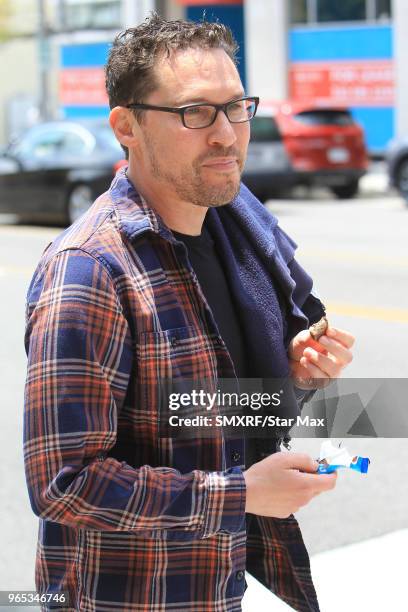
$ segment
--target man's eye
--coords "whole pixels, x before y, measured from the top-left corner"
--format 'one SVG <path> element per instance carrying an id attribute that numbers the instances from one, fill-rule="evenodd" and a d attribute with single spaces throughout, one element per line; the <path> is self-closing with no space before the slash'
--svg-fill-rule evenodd
<path id="1" fill-rule="evenodd" d="M 189 115 L 196 115 L 201 114 L 207 112 L 206 107 L 192 107 L 184 111 Z"/>

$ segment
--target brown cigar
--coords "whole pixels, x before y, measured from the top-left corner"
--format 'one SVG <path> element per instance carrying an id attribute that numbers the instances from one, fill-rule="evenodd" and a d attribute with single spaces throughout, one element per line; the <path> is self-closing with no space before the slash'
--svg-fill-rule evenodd
<path id="1" fill-rule="evenodd" d="M 319 321 L 311 326 L 310 325 L 309 331 L 311 335 L 314 340 L 318 341 L 321 336 L 324 335 L 328 328 L 328 321 L 327 319 L 324 315 Z"/>

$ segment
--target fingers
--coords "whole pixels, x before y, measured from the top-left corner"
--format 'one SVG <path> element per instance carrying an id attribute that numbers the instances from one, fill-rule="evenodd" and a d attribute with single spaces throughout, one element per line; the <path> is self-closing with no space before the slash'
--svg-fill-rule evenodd
<path id="1" fill-rule="evenodd" d="M 313 347 L 316 351 L 325 353 L 326 351 L 324 347 L 316 340 L 311 336 L 309 329 L 300 331 L 296 337 L 298 346 L 302 347 L 303 349 L 307 347 Z"/>
<path id="2" fill-rule="evenodd" d="M 338 341 L 326 336 L 320 338 L 321 343 L 326 349 L 326 354 L 318 352 L 309 347 L 305 349 L 303 355 L 308 359 L 304 362 L 301 358 L 300 362 L 304 367 L 308 368 L 307 360 L 309 360 L 325 374 L 332 378 L 338 377 L 342 369 L 352 361 L 352 355 L 351 351 Z M 309 373 L 312 373 L 312 368 L 308 367 Z"/>
<path id="3" fill-rule="evenodd" d="M 319 341 L 314 340 L 310 334 L 309 332 L 309 340 L 306 346 L 312 348 L 318 352 L 323 354 L 327 354 L 327 350 L 320 342 L 320 338 Z"/>
<path id="4" fill-rule="evenodd" d="M 296 386 L 302 389 L 308 390 L 311 389 L 318 389 L 326 387 L 330 382 L 330 378 L 327 376 L 319 369 L 311 363 L 308 359 L 304 357 L 303 360 L 307 367 L 302 364 L 302 359 L 300 362 L 294 361 L 289 361 L 291 376 Z M 311 371 L 312 368 L 313 374 Z"/>
<path id="5" fill-rule="evenodd" d="M 282 458 L 285 462 L 287 468 L 291 469 L 295 469 L 303 472 L 315 474 L 318 468 L 318 462 L 310 456 L 305 453 L 282 453 Z"/>
<path id="6" fill-rule="evenodd" d="M 338 375 L 342 368 L 332 356 L 328 355 L 327 356 L 307 348 L 304 353 L 306 360 L 311 360 L 313 363 L 305 366 L 312 375 L 317 378 L 320 377 L 327 377 L 334 378 Z M 303 357 L 301 362 L 303 366 Z"/>
<path id="7" fill-rule="evenodd" d="M 323 361 L 323 358 L 328 359 L 328 357 L 308 348 L 309 349 L 305 349 L 304 356 L 300 361 L 300 365 L 306 369 L 309 377 L 317 379 L 322 378 L 329 378 L 334 377 L 326 370 L 335 371 L 331 364 L 327 361 Z"/>
<path id="8" fill-rule="evenodd" d="M 291 372 L 291 376 L 296 379 L 305 379 L 305 380 L 311 377 L 309 371 L 306 367 L 305 368 L 301 362 L 294 361 L 290 361 L 289 363 Z M 307 361 L 309 360 L 304 360 Z"/>
<path id="9" fill-rule="evenodd" d="M 326 348 L 328 353 L 334 356 L 342 363 L 346 365 L 352 361 L 352 355 L 351 351 L 342 344 L 336 340 L 325 336 L 320 339 L 321 344 Z"/>
<path id="10" fill-rule="evenodd" d="M 312 490 L 314 495 L 316 495 L 326 491 L 331 490 L 336 486 L 337 478 L 337 471 L 329 474 L 301 474 L 306 486 Z"/>
<path id="11" fill-rule="evenodd" d="M 337 479 L 337 471 L 330 474 L 324 474 L 316 475 L 317 480 L 315 480 L 315 484 L 317 485 L 315 489 L 316 494 L 322 493 L 322 492 L 334 489 L 336 485 Z"/>
<path id="12" fill-rule="evenodd" d="M 354 345 L 355 340 L 354 336 L 350 333 L 344 330 L 329 326 L 327 330 L 325 335 L 331 338 L 335 338 L 339 342 L 349 349 Z"/>
<path id="13" fill-rule="evenodd" d="M 310 330 L 303 330 L 296 335 L 291 341 L 289 345 L 288 352 L 288 356 L 295 361 L 299 361 L 302 356 L 304 349 L 309 346 L 315 349 L 316 351 L 326 353 L 326 349 L 317 341 L 313 339 L 309 331 Z"/>

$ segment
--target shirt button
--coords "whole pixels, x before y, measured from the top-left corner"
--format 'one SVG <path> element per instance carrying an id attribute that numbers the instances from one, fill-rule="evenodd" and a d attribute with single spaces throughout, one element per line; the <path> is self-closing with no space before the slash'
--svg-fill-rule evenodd
<path id="1" fill-rule="evenodd" d="M 233 451 L 231 454 L 231 458 L 233 462 L 238 462 L 240 460 L 241 456 L 241 454 L 237 451 Z"/>
<path id="2" fill-rule="evenodd" d="M 172 337 L 171 341 L 171 345 L 174 347 L 176 347 L 178 344 L 178 339 L 176 337 Z"/>
<path id="3" fill-rule="evenodd" d="M 244 571 L 240 570 L 236 573 L 236 580 L 241 581 L 244 577 Z"/>

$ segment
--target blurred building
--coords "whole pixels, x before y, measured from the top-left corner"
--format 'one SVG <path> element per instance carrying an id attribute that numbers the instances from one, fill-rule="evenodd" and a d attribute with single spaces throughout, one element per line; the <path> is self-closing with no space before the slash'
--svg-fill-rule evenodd
<path id="1" fill-rule="evenodd" d="M 2 0 L 0 4 L 0 142 L 3 143 L 22 129 L 36 122 L 39 116 L 39 106 L 38 91 L 40 54 L 42 62 L 48 60 L 49 48 L 39 48 L 38 35 L 38 2 L 34 0 Z M 54 7 L 50 0 L 43 8 L 51 18 Z"/>
<path id="2" fill-rule="evenodd" d="M 204 10 L 208 20 L 218 19 L 231 27 L 240 45 L 239 70 L 248 92 L 260 95 L 262 101 L 291 98 L 323 103 L 348 105 L 365 129 L 368 146 L 372 153 L 381 152 L 395 133 L 408 133 L 408 89 L 403 65 L 408 43 L 408 7 L 405 0 L 277 0 L 12 0 L 16 13 L 19 4 L 30 19 L 17 19 L 16 26 L 24 22 L 25 32 L 17 40 L 0 44 L 0 62 L 15 56 L 21 68 L 7 83 L 7 95 L 11 92 L 41 97 L 38 85 L 41 61 L 47 65 L 47 82 L 40 87 L 47 87 L 47 113 L 52 116 L 79 118 L 108 115 L 103 69 L 109 46 L 115 34 L 122 29 L 140 23 L 152 8 L 169 18 L 185 17 L 196 20 L 202 18 Z M 42 40 L 38 40 L 35 30 L 38 24 L 36 12 L 42 3 L 44 14 Z M 6 96 L 1 86 L 0 98 L 4 103 Z M 6 119 L 0 116 L 0 128 Z"/>
<path id="3" fill-rule="evenodd" d="M 231 27 L 240 46 L 239 67 L 241 77 L 245 85 L 246 80 L 245 57 L 244 18 L 241 2 L 224 0 L 216 4 L 190 4 L 180 0 L 113 0 L 109 2 L 102 0 L 91 0 L 87 3 L 83 0 L 64 0 L 65 28 L 72 30 L 71 34 L 67 33 L 62 41 L 60 61 L 60 112 L 66 117 L 104 116 L 106 112 L 106 97 L 104 86 L 103 66 L 106 60 L 108 49 L 114 33 L 101 32 L 101 28 L 111 24 L 115 31 L 138 23 L 147 15 L 150 10 L 154 9 L 168 18 L 177 18 L 186 17 L 193 20 L 202 19 L 204 9 L 209 19 L 218 19 Z M 106 9 L 105 13 L 101 10 L 96 20 L 94 10 L 98 5 Z M 111 11 L 108 15 L 108 4 Z M 107 20 L 102 23 L 103 17 Z"/>
<path id="4" fill-rule="evenodd" d="M 365 128 L 368 147 L 373 152 L 382 150 L 393 135 L 394 125 L 394 68 L 392 4 L 391 0 L 344 0 L 331 2 L 326 0 L 291 0 L 287 30 L 288 52 L 288 80 L 287 89 L 289 97 L 302 100 L 309 99 L 325 103 L 344 104 L 352 108 L 354 116 Z"/>

